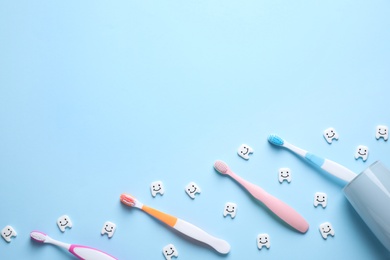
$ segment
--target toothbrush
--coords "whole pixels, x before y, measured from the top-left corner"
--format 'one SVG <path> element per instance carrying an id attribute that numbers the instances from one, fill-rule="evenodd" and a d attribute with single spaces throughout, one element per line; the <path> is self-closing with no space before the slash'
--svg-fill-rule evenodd
<path id="1" fill-rule="evenodd" d="M 126 205 L 131 207 L 135 207 L 140 209 L 164 223 L 183 234 L 198 241 L 202 242 L 212 247 L 218 252 L 222 254 L 227 254 L 230 250 L 230 245 L 225 241 L 221 239 L 212 236 L 201 229 L 183 220 L 167 214 L 145 205 L 131 195 L 124 193 L 120 196 L 121 202 Z"/>
<path id="2" fill-rule="evenodd" d="M 299 231 L 299 232 L 304 233 L 308 230 L 309 226 L 306 220 L 297 212 L 291 207 L 282 201 L 271 195 L 261 188 L 245 180 L 233 172 L 225 162 L 218 160 L 214 163 L 214 168 L 220 173 L 224 175 L 228 175 L 235 180 L 240 184 L 255 198 L 261 202 L 270 210 L 281 219 L 292 227 Z"/>
<path id="3" fill-rule="evenodd" d="M 314 165 L 322 169 L 332 175 L 347 182 L 349 182 L 357 176 L 355 173 L 343 166 L 335 162 L 328 159 L 322 158 L 307 151 L 297 147 L 287 142 L 283 139 L 277 135 L 273 134 L 268 136 L 268 141 L 272 144 L 278 146 L 284 147 L 303 158 Z"/>
<path id="4" fill-rule="evenodd" d="M 114 257 L 99 250 L 89 247 L 80 245 L 70 244 L 64 243 L 53 239 L 44 233 L 39 231 L 33 231 L 30 233 L 30 237 L 34 240 L 41 243 L 47 243 L 55 245 L 66 249 L 71 253 L 77 257 L 78 259 L 87 260 L 116 260 L 118 259 Z"/>

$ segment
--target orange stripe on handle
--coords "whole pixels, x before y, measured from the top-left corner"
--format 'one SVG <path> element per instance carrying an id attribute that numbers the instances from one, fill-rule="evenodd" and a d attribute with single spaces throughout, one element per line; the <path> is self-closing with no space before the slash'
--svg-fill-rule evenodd
<path id="1" fill-rule="evenodd" d="M 164 223 L 172 227 L 176 224 L 177 220 L 177 218 L 162 212 L 150 207 L 143 205 L 142 210 L 149 214 L 150 215 L 158 219 Z"/>

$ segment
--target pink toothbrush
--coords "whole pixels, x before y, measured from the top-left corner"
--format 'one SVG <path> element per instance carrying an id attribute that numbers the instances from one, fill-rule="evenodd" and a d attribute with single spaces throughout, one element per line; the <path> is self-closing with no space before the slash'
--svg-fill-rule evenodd
<path id="1" fill-rule="evenodd" d="M 53 239 L 44 233 L 43 233 L 39 231 L 32 231 L 30 234 L 31 238 L 36 241 L 42 243 L 49 243 L 66 249 L 71 253 L 77 257 L 78 259 L 87 260 L 117 260 L 117 258 L 115 258 L 99 250 L 90 247 L 78 245 L 64 243 Z"/>
<path id="2" fill-rule="evenodd" d="M 297 230 L 302 233 L 304 233 L 309 229 L 309 225 L 305 219 L 297 212 L 291 207 L 282 201 L 271 195 L 261 188 L 245 180 L 233 172 L 225 162 L 219 160 L 214 163 L 214 167 L 220 174 L 228 175 L 235 180 L 240 184 L 255 198 L 261 202 L 276 215 L 289 225 Z"/>

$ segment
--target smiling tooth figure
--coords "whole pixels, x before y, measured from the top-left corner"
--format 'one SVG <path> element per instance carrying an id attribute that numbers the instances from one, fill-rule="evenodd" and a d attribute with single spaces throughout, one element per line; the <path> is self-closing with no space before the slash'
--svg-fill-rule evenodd
<path id="1" fill-rule="evenodd" d="M 376 129 L 376 133 L 375 136 L 378 141 L 381 137 L 382 138 L 386 141 L 388 140 L 388 135 L 389 135 L 388 131 L 388 127 L 384 125 L 378 125 Z"/>
<path id="2" fill-rule="evenodd" d="M 169 260 L 173 258 L 171 257 L 176 257 L 177 259 L 178 255 L 179 255 L 177 250 L 173 244 L 169 244 L 163 248 L 163 255 L 165 256 L 166 260 Z"/>
<path id="3" fill-rule="evenodd" d="M 163 195 L 165 191 L 163 184 L 161 181 L 154 181 L 156 182 L 152 182 L 150 186 L 152 196 L 154 197 L 158 194 Z"/>
<path id="4" fill-rule="evenodd" d="M 190 182 L 185 188 L 186 193 L 193 199 L 195 198 L 195 194 L 199 193 L 200 195 L 201 191 L 201 190 L 199 186 L 194 182 Z"/>
<path id="5" fill-rule="evenodd" d="M 266 246 L 268 250 L 270 247 L 270 239 L 268 234 L 264 233 L 263 234 L 259 234 L 257 237 L 257 245 L 260 250 L 261 250 L 263 246 Z"/>
<path id="6" fill-rule="evenodd" d="M 101 231 L 101 235 L 107 234 L 108 238 L 111 238 L 113 236 L 116 229 L 116 224 L 109 221 L 106 221 L 103 226 L 102 230 Z"/>
<path id="7" fill-rule="evenodd" d="M 254 151 L 251 147 L 246 144 L 242 144 L 238 149 L 237 153 L 238 153 L 239 156 L 246 160 L 250 159 L 249 158 L 249 154 L 252 154 Z"/>
<path id="8" fill-rule="evenodd" d="M 59 217 L 57 221 L 57 224 L 59 228 L 62 231 L 60 232 L 65 232 L 65 228 L 68 227 L 69 229 L 72 228 L 72 222 L 69 217 L 70 216 L 64 215 L 60 217 Z"/>
<path id="9" fill-rule="evenodd" d="M 329 128 L 325 130 L 324 129 L 323 135 L 326 141 L 330 144 L 331 144 L 334 139 L 338 140 L 339 136 L 337 132 L 336 132 L 334 128 L 331 127 Z"/>
<path id="10" fill-rule="evenodd" d="M 334 236 L 335 234 L 334 230 L 331 224 L 332 223 L 326 222 L 324 223 L 322 223 L 319 227 L 320 232 L 323 238 L 326 239 L 329 235 Z"/>
<path id="11" fill-rule="evenodd" d="M 291 170 L 288 168 L 280 168 L 278 172 L 278 178 L 280 183 L 282 183 L 285 179 L 289 184 L 291 181 Z"/>
<path id="12" fill-rule="evenodd" d="M 314 206 L 317 207 L 320 203 L 323 208 L 325 208 L 327 205 L 327 194 L 325 193 L 320 192 L 316 192 L 314 196 Z"/>
<path id="13" fill-rule="evenodd" d="M 354 156 L 356 160 L 360 158 L 362 158 L 363 161 L 366 161 L 368 157 L 368 153 L 369 151 L 367 146 L 359 145 L 356 150 L 355 155 L 356 156 Z"/>
<path id="14" fill-rule="evenodd" d="M 9 243 L 10 241 L 11 243 L 11 238 L 17 236 L 17 234 L 13 227 L 9 225 L 7 225 L 7 226 L 3 228 L 1 232 L 1 236 L 3 237 L 5 241 Z"/>
<path id="15" fill-rule="evenodd" d="M 225 205 L 223 216 L 226 217 L 228 215 L 230 215 L 231 218 L 234 218 L 236 216 L 237 206 L 236 204 L 231 202 L 227 202 Z"/>

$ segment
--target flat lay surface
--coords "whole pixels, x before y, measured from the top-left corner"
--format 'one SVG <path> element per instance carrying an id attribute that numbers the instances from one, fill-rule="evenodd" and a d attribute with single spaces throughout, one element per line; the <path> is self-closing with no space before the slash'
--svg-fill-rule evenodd
<path id="1" fill-rule="evenodd" d="M 390 142 L 376 137 L 379 126 L 390 126 L 389 110 L 390 80 L 390 3 L 386 1 L 243 1 L 162 1 L 158 2 L 138 1 L 65 1 L 0 1 L 0 230 L 17 232 L 15 237 L 0 238 L 0 259 L 76 259 L 72 254 L 52 245 L 43 245 L 30 238 L 30 231 L 40 231 L 61 242 L 93 247 L 121 259 L 165 259 L 163 252 L 171 244 L 178 252 L 177 259 L 389 259 L 390 255 L 360 218 L 345 197 L 342 190 L 346 183 L 315 168 L 287 149 L 270 144 L 267 139 L 270 134 L 277 134 L 289 142 L 316 155 L 333 160 L 358 174 L 378 159 L 390 169 Z M 232 250 L 225 256 L 186 237 L 138 209 L 129 207 L 119 201 L 121 193 L 129 193 L 146 205 L 181 219 L 230 244 Z M 238 175 L 288 204 L 304 218 L 311 227 L 303 234 L 286 224 L 232 179 L 217 172 L 212 165 L 221 159 Z M 332 227 L 334 234 L 325 234 L 319 229 L 324 223 Z M 315 197 L 325 195 L 326 202 L 315 203 Z M 338 139 L 325 138 L 335 132 Z M 368 148 L 368 155 L 358 155 L 362 152 Z"/>

